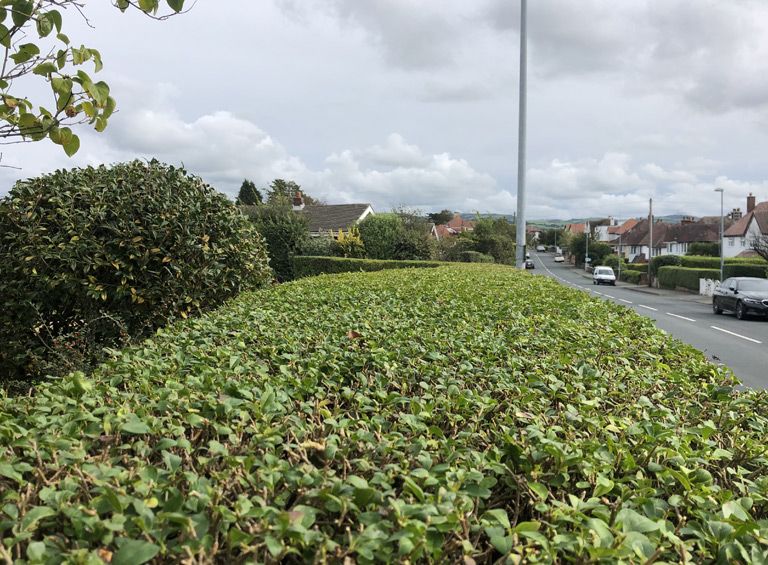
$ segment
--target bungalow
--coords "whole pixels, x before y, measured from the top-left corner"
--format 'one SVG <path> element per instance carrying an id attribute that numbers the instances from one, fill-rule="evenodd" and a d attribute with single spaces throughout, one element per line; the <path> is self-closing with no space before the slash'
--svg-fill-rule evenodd
<path id="1" fill-rule="evenodd" d="M 696 243 L 717 243 L 719 239 L 719 223 L 714 223 L 708 218 L 703 218 L 697 221 L 690 217 L 686 217 L 678 224 L 671 224 L 657 220 L 653 225 L 653 249 L 650 257 L 665 255 L 683 255 L 688 252 L 691 244 Z M 649 254 L 649 224 L 647 219 L 642 219 L 623 238 L 622 242 L 625 254 L 629 262 L 642 262 L 647 261 Z M 733 220 L 728 220 L 727 226 Z"/>
<path id="2" fill-rule="evenodd" d="M 724 232 L 724 240 L 723 253 L 725 257 L 733 257 L 753 254 L 753 241 L 762 236 L 768 236 L 768 201 L 756 204 L 756 197 L 750 193 L 747 199 L 747 213 Z"/>
<path id="3" fill-rule="evenodd" d="M 375 214 L 371 205 L 366 203 L 321 205 L 305 205 L 301 193 L 297 192 L 293 200 L 293 210 L 303 214 L 308 218 L 309 235 L 316 237 L 327 233 L 336 234 L 340 231 L 348 231 L 350 226 L 358 224 L 369 215 Z"/>

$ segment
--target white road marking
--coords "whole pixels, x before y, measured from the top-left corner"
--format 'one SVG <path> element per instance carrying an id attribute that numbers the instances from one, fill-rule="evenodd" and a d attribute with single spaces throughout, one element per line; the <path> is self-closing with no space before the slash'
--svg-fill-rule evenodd
<path id="1" fill-rule="evenodd" d="M 683 316 L 672 313 L 667 312 L 666 314 L 670 316 L 685 320 L 691 322 L 696 322 L 696 320 Z"/>
<path id="2" fill-rule="evenodd" d="M 639 307 L 647 309 L 653 311 L 658 311 L 658 309 L 648 306 L 640 304 L 638 304 Z"/>
<path id="3" fill-rule="evenodd" d="M 604 296 L 603 293 L 600 292 L 596 290 L 591 291 L 593 292 L 597 295 Z"/>
<path id="4" fill-rule="evenodd" d="M 757 344 L 761 344 L 762 342 L 758 340 L 744 336 L 716 326 L 710 326 L 711 328 L 740 338 Z"/>
<path id="5" fill-rule="evenodd" d="M 619 300 L 625 303 L 629 304 L 633 304 L 634 303 L 628 300 L 619 298 L 618 300 Z"/>
<path id="6" fill-rule="evenodd" d="M 611 299 L 615 299 L 615 297 L 610 295 L 605 294 L 604 296 Z"/>

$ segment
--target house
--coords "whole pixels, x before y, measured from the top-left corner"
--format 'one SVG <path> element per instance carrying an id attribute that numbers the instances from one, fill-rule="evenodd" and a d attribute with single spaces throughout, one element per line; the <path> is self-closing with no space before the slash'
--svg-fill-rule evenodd
<path id="1" fill-rule="evenodd" d="M 585 233 L 586 229 L 586 223 L 570 223 L 565 225 L 564 232 L 567 234 L 581 234 Z"/>
<path id="2" fill-rule="evenodd" d="M 293 200 L 293 210 L 303 214 L 308 218 L 309 235 L 315 237 L 328 234 L 338 234 L 339 230 L 348 231 L 351 226 L 359 223 L 368 216 L 375 214 L 371 205 L 366 203 L 350 204 L 339 204 L 305 205 L 301 192 L 297 192 Z"/>
<path id="3" fill-rule="evenodd" d="M 650 257 L 666 255 L 683 255 L 687 253 L 691 244 L 696 243 L 717 243 L 719 239 L 719 223 L 713 223 L 707 218 L 696 220 L 692 217 L 685 217 L 679 224 L 672 224 L 656 220 L 653 225 L 653 236 L 652 253 L 649 253 L 649 223 L 647 219 L 641 220 L 622 237 L 623 254 L 629 262 L 645 262 Z M 727 220 L 729 226 L 732 220 Z"/>
<path id="4" fill-rule="evenodd" d="M 724 257 L 734 257 L 755 254 L 752 250 L 754 240 L 762 236 L 768 236 L 768 201 L 756 204 L 756 197 L 750 193 L 747 199 L 746 215 L 744 215 L 724 232 L 724 238 L 723 253 Z"/>
<path id="5" fill-rule="evenodd" d="M 461 233 L 474 231 L 475 223 L 469 220 L 465 220 L 459 213 L 455 213 L 452 219 L 447 224 L 433 225 L 431 232 L 431 234 L 435 239 L 439 240 L 458 235 Z"/>

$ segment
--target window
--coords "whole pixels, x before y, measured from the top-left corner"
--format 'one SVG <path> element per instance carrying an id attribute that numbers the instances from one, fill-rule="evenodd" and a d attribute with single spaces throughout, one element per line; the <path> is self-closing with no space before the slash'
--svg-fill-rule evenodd
<path id="1" fill-rule="evenodd" d="M 731 237 L 728 238 L 729 243 L 729 247 L 733 247 L 735 244 L 735 238 Z"/>
<path id="2" fill-rule="evenodd" d="M 740 246 L 742 247 L 746 247 L 746 238 L 742 237 L 741 239 L 740 237 Z"/>

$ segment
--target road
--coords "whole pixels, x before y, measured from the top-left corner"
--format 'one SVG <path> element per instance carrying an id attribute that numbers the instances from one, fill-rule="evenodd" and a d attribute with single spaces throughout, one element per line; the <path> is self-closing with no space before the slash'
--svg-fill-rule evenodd
<path id="1" fill-rule="evenodd" d="M 657 326 L 678 339 L 699 349 L 712 361 L 730 367 L 745 386 L 760 389 L 768 389 L 768 320 L 756 317 L 740 321 L 730 314 L 714 315 L 710 300 L 705 297 L 620 283 L 615 286 L 594 286 L 589 275 L 566 264 L 553 262 L 553 254 L 533 254 L 537 273 L 549 276 L 564 284 L 580 289 L 634 310 L 638 313 L 654 320 Z"/>

